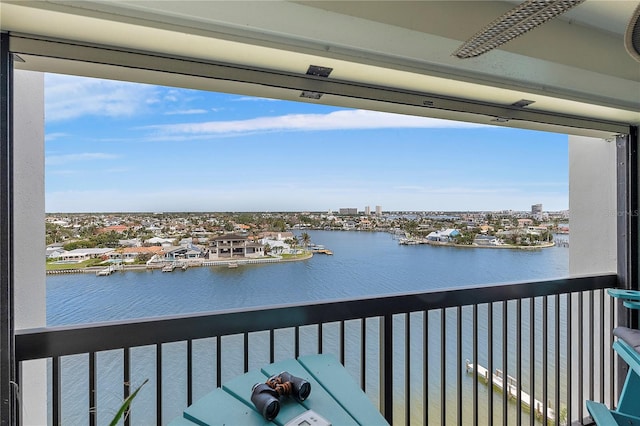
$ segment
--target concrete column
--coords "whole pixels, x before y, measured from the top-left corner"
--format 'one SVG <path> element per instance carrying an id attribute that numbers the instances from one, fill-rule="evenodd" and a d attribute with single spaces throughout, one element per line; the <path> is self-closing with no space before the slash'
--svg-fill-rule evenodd
<path id="1" fill-rule="evenodd" d="M 14 79 L 14 233 L 15 286 L 14 291 L 15 325 L 16 330 L 46 326 L 46 287 L 44 263 L 45 235 L 44 154 L 44 74 L 39 72 L 15 70 Z M 23 362 L 21 383 L 22 409 L 21 417 L 24 425 L 47 425 L 47 391 L 46 360 Z"/>
<path id="2" fill-rule="evenodd" d="M 615 273 L 617 269 L 616 157 L 616 145 L 615 141 L 576 136 L 569 136 L 569 191 L 570 237 L 569 269 L 572 276 L 588 274 Z"/>
<path id="3" fill-rule="evenodd" d="M 616 142 L 586 137 L 569 136 L 569 200 L 570 222 L 569 272 L 571 276 L 606 273 L 615 273 L 617 269 L 617 183 Z M 602 335 L 604 324 L 594 320 L 594 330 L 589 330 L 588 325 L 591 318 L 599 318 L 601 314 L 598 296 L 584 295 L 582 313 L 578 309 L 577 296 L 572 297 L 573 308 L 572 333 L 572 345 L 578 345 L 580 332 L 579 327 L 583 325 L 582 334 L 583 368 L 588 368 L 588 353 L 594 356 L 594 370 L 583 376 L 583 397 L 588 398 L 590 382 L 596 390 L 609 385 L 607 376 L 604 383 L 600 382 L 601 371 L 599 367 L 601 361 L 608 365 L 610 353 L 607 342 L 601 342 L 597 336 Z M 572 413 L 587 413 L 584 403 L 576 398 L 572 400 Z M 572 374 L 572 387 L 574 394 L 578 394 L 579 388 L 578 376 L 584 372 L 576 370 L 576 374 Z M 596 349 L 601 344 L 605 345 L 604 360 L 600 360 L 600 351 Z M 572 368 L 578 368 L 579 360 L 574 356 Z M 610 314 L 605 304 L 605 319 Z M 593 304 L 593 310 L 588 309 Z"/>

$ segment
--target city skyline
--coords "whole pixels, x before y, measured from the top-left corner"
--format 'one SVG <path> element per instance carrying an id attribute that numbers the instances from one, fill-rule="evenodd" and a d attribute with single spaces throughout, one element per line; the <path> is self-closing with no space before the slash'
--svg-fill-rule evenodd
<path id="1" fill-rule="evenodd" d="M 564 135 L 302 103 L 51 74 L 45 75 L 45 187 L 47 212 L 237 211 L 336 211 L 343 207 L 383 206 L 385 211 L 468 211 L 529 210 L 533 204 L 542 204 L 547 211 L 568 210 L 568 137 Z"/>

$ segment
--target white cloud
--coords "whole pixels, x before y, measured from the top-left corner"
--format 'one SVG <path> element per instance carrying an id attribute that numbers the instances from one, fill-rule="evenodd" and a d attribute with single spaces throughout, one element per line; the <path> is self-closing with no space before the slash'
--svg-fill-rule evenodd
<path id="1" fill-rule="evenodd" d="M 230 100 L 235 101 L 246 102 L 261 101 L 278 101 L 280 100 L 271 98 L 253 97 L 247 96 L 243 96 L 241 97 L 237 97 Z"/>
<path id="2" fill-rule="evenodd" d="M 262 132 L 283 131 L 312 131 L 399 128 L 460 128 L 483 127 L 481 125 L 430 118 L 363 110 L 343 110 L 324 114 L 293 114 L 271 117 L 261 117 L 243 120 L 200 122 L 151 126 L 145 127 L 157 131 L 157 136 L 171 138 L 183 136 L 223 136 Z"/>
<path id="3" fill-rule="evenodd" d="M 157 88 L 153 86 L 108 80 L 52 74 L 45 74 L 45 115 L 47 121 L 59 121 L 72 119 L 87 115 L 110 116 L 108 117 L 132 116 L 144 109 L 147 104 L 157 96 Z"/>
<path id="4" fill-rule="evenodd" d="M 60 132 L 56 132 L 52 133 L 47 133 L 45 136 L 45 142 L 49 142 L 62 138 L 67 137 L 70 135 L 68 133 Z"/>
<path id="5" fill-rule="evenodd" d="M 119 174 L 130 173 L 132 169 L 128 168 L 120 167 L 118 168 L 113 168 L 107 169 L 106 168 L 105 173 L 110 174 Z"/>
<path id="6" fill-rule="evenodd" d="M 205 109 L 189 109 L 187 110 L 181 110 L 171 111 L 165 112 L 165 115 L 186 115 L 203 114 L 209 112 Z"/>
<path id="7" fill-rule="evenodd" d="M 46 194 L 46 212 L 144 211 L 295 211 L 312 210 L 321 211 L 347 206 L 360 206 L 381 204 L 385 210 L 436 210 L 449 211 L 513 209 L 518 210 L 529 210 L 533 199 L 542 202 L 546 210 L 562 210 L 567 208 L 566 194 L 551 194 L 523 192 L 517 193 L 499 193 L 487 194 L 470 192 L 463 197 L 458 193 L 439 192 L 418 199 L 413 195 L 390 190 L 363 193 L 359 188 L 314 187 L 303 191 L 294 192 L 283 187 L 267 191 L 262 187 L 209 188 L 169 188 L 163 189 L 141 188 L 53 191 Z"/>
<path id="8" fill-rule="evenodd" d="M 45 160 L 45 164 L 49 166 L 55 165 L 56 166 L 76 162 L 80 162 L 98 160 L 111 160 L 119 158 L 119 156 L 113 154 L 103 153 L 78 153 L 76 154 L 54 155 L 50 155 L 46 156 Z"/>
<path id="9" fill-rule="evenodd" d="M 55 171 L 50 171 L 49 170 L 48 175 L 65 176 L 71 176 L 79 174 L 80 173 L 76 170 L 53 170 Z"/>

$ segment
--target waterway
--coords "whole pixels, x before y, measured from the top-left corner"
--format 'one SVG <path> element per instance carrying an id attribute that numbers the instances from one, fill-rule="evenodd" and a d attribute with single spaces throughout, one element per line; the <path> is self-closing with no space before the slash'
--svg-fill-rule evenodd
<path id="1" fill-rule="evenodd" d="M 314 243 L 323 245 L 333 252 L 333 256 L 318 254 L 305 261 L 243 266 L 233 269 L 222 267 L 203 267 L 163 274 L 160 270 L 119 272 L 105 277 L 97 277 L 93 274 L 52 275 L 47 277 L 47 325 L 62 325 L 211 311 L 224 309 L 309 301 L 331 300 L 476 285 L 568 277 L 568 249 L 559 247 L 536 250 L 503 250 L 401 245 L 389 233 L 321 231 L 307 231 Z M 63 416 L 64 424 L 86 424 L 88 402 L 86 394 L 86 355 L 63 359 L 63 371 L 66 375 Z M 163 393 L 176 396 L 164 400 L 163 424 L 178 415 L 184 400 L 184 346 L 167 346 L 162 363 L 175 363 L 167 368 L 168 376 L 163 382 Z M 99 368 L 105 379 L 99 379 L 98 406 L 114 406 L 121 394 L 122 363 L 120 350 L 99 355 Z M 211 361 L 215 359 L 215 348 L 203 346 L 196 356 L 202 370 L 195 391 L 196 397 L 205 393 L 212 387 Z M 136 380 L 154 376 L 155 351 L 142 348 L 135 351 L 132 362 Z M 138 408 L 134 424 L 153 425 L 155 390 L 150 387 L 136 401 Z M 454 384 L 456 373 L 455 342 L 447 344 L 447 359 L 452 361 L 445 374 L 448 385 Z M 429 376 L 435 379 L 429 386 L 435 394 L 439 385 L 439 353 L 433 353 L 433 364 L 429 368 Z M 439 340 L 439 316 L 429 321 L 430 335 Z M 418 315 L 411 318 L 412 332 L 421 335 L 422 317 Z M 438 420 L 439 400 L 429 404 L 430 419 Z M 421 353 L 421 339 L 412 340 L 412 352 Z M 422 406 L 418 401 L 411 420 L 421 418 Z M 108 419 L 110 408 L 99 413 L 99 423 Z M 462 351 L 469 358 L 470 345 L 467 340 Z M 496 411 L 500 411 L 500 396 L 496 393 Z M 262 359 L 264 354 L 249 354 L 252 359 Z M 412 378 L 412 382 L 419 388 L 421 377 Z M 498 311 L 494 316 L 498 328 L 501 323 Z M 228 357 L 238 356 L 241 352 L 230 350 Z M 368 329 L 375 333 L 376 324 L 367 324 Z M 481 401 L 486 401 L 486 391 L 481 389 Z M 452 324 L 456 319 L 447 315 L 447 323 Z M 466 327 L 470 312 L 465 312 L 464 321 Z M 523 306 L 523 314 L 526 319 L 528 306 Z M 464 386 L 469 387 L 469 378 L 465 377 Z M 485 353 L 478 361 L 487 362 Z M 329 341 L 332 331 L 330 327 L 327 331 Z M 68 383 L 78 383 L 77 390 Z M 393 384 L 401 389 L 401 381 Z M 456 424 L 452 418 L 447 424 Z M 470 407 L 465 407 L 466 416 Z"/>
<path id="2" fill-rule="evenodd" d="M 323 231 L 308 231 L 314 243 L 323 245 L 333 252 L 332 256 L 317 254 L 307 261 L 257 265 L 248 265 L 233 269 L 222 267 L 204 267 L 166 273 L 156 270 L 128 271 L 98 278 L 92 274 L 51 275 L 47 277 L 47 325 L 61 325 L 218 310 L 222 309 L 400 293 L 475 285 L 568 277 L 568 249 L 557 247 L 537 250 L 469 249 L 423 245 L 415 246 L 401 245 L 387 233 Z"/>

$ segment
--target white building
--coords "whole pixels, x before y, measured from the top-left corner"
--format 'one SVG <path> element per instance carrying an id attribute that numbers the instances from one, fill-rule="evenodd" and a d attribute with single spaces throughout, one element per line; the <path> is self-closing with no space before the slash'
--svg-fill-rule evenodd
<path id="1" fill-rule="evenodd" d="M 98 258 L 103 256 L 107 256 L 115 250 L 112 248 L 80 248 L 76 249 L 62 253 L 60 257 L 62 260 L 71 261 L 76 261 L 80 262 L 94 258 Z"/>

